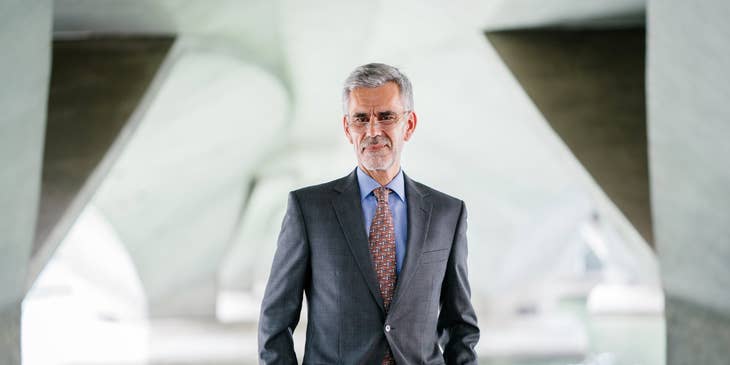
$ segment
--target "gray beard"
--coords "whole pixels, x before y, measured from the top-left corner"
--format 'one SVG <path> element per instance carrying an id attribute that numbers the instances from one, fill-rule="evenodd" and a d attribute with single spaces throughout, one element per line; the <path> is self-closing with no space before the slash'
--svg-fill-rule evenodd
<path id="1" fill-rule="evenodd" d="M 385 155 L 380 155 L 364 154 L 362 159 L 362 163 L 364 167 L 368 170 L 386 170 L 393 166 L 395 159 L 391 154 L 391 156 Z"/>

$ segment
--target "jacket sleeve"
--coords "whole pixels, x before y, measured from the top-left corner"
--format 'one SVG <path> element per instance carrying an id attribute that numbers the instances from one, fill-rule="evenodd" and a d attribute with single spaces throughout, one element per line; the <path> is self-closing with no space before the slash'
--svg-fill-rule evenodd
<path id="1" fill-rule="evenodd" d="M 439 342 L 444 351 L 445 364 L 477 364 L 477 356 L 475 347 L 479 339 L 479 332 L 476 315 L 471 303 L 470 285 L 468 280 L 467 257 L 467 240 L 466 236 L 467 222 L 467 213 L 463 201 L 451 252 L 448 261 L 444 280 L 442 286 L 440 303 L 441 307 L 437 327 Z"/>
<path id="2" fill-rule="evenodd" d="M 291 192 L 289 196 L 287 210 L 282 225 L 269 277 L 261 307 L 258 332 L 258 340 L 259 360 L 260 364 L 297 364 L 292 335 L 298 323 L 302 306 L 302 298 L 310 275 L 309 264 L 309 248 L 304 221 L 295 193 Z"/>

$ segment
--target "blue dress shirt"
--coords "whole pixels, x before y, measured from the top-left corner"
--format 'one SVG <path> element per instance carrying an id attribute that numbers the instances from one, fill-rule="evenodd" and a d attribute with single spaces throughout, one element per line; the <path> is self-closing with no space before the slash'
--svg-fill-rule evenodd
<path id="1" fill-rule="evenodd" d="M 393 218 L 396 246 L 396 268 L 397 274 L 400 274 L 406 251 L 407 227 L 407 208 L 403 173 L 401 169 L 396 176 L 385 186 L 392 190 L 388 199 L 389 205 Z M 377 200 L 372 191 L 381 186 L 379 183 L 358 167 L 357 170 L 357 177 L 360 190 L 362 208 L 365 222 L 366 236 L 369 236 L 370 227 L 376 210 Z"/>

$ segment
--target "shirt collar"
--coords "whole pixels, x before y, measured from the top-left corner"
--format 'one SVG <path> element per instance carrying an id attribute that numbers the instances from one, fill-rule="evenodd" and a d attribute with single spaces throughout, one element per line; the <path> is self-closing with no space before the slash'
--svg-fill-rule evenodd
<path id="1" fill-rule="evenodd" d="M 362 201 L 369 195 L 371 195 L 373 190 L 381 186 L 380 184 L 366 173 L 358 166 L 357 169 L 357 175 L 361 198 Z M 387 184 L 385 186 L 389 188 L 396 193 L 396 194 L 404 203 L 406 199 L 404 185 L 404 179 L 402 170 L 401 168 L 394 178 Z"/>

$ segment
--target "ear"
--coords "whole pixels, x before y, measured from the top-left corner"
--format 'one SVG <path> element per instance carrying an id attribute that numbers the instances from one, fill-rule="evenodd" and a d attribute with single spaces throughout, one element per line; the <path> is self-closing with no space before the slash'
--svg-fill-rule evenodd
<path id="1" fill-rule="evenodd" d="M 343 115 L 343 120 L 342 118 L 343 125 L 343 129 L 346 137 L 351 144 L 353 144 L 353 138 L 351 134 L 349 129 L 349 125 L 347 122 L 347 117 Z"/>
<path id="2" fill-rule="evenodd" d="M 404 140 L 407 141 L 410 139 L 416 128 L 417 124 L 417 117 L 416 113 L 412 111 L 409 116 L 408 120 L 406 122 L 406 129 L 404 135 Z"/>

